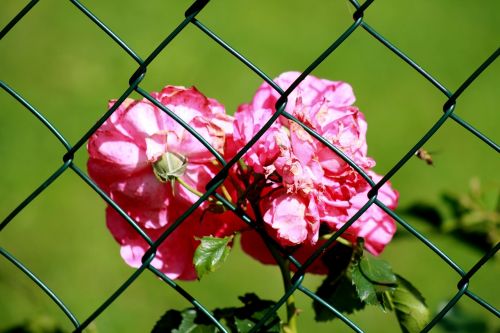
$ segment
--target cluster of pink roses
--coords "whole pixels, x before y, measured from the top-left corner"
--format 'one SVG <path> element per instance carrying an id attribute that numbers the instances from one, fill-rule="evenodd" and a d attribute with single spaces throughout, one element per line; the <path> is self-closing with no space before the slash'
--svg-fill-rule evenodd
<path id="1" fill-rule="evenodd" d="M 364 178 L 331 150 L 311 135 L 299 124 L 281 116 L 242 158 L 247 168 L 235 167 L 221 188 L 225 196 L 254 217 L 260 216 L 266 230 L 282 246 L 296 248 L 296 258 L 305 258 L 322 242 L 320 233 L 331 233 L 343 226 L 368 200 L 367 195 L 370 187 Z M 89 174 L 96 182 L 154 241 L 198 199 L 207 184 L 222 167 L 202 143 L 177 122 L 145 98 L 140 101 L 126 100 L 89 140 Z M 275 111 L 275 105 L 280 95 L 265 82 L 257 91 L 251 103 L 241 105 L 233 117 L 226 114 L 223 105 L 204 96 L 194 88 L 168 86 L 152 96 L 188 124 L 216 150 L 228 160 L 258 132 Z M 329 81 L 309 76 L 290 94 L 285 110 L 341 150 L 376 182 L 380 177 L 371 170 L 375 163 L 367 154 L 366 133 L 367 125 L 363 115 L 353 104 L 355 99 L 351 87 L 346 83 Z M 204 203 L 177 228 L 161 245 L 152 264 L 171 278 L 194 279 L 196 275 L 192 261 L 199 237 L 208 235 L 220 237 L 241 232 L 243 250 L 265 264 L 274 262 L 260 236 L 231 212 L 213 208 L 216 203 L 212 199 Z M 395 223 L 379 208 L 373 205 L 341 236 L 353 242 L 361 236 L 368 251 L 378 255 L 395 233 Z M 107 207 L 106 218 L 108 227 L 121 246 L 122 257 L 131 266 L 138 267 L 149 246 L 114 209 Z M 393 210 L 397 204 L 398 194 L 387 183 L 379 190 L 378 199 Z M 300 74 L 295 72 L 287 72 L 274 81 L 285 90 Z M 309 271 L 326 274 L 326 267 L 318 262 Z M 244 187 L 253 187 L 252 200 L 242 196 L 250 194 Z M 259 187 L 247 183 L 260 178 Z"/>

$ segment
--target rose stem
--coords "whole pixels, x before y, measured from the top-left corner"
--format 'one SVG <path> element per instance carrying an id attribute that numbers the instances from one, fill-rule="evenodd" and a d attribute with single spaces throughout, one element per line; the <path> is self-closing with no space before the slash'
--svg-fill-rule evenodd
<path id="1" fill-rule="evenodd" d="M 266 239 L 262 239 L 268 248 L 275 260 L 279 266 L 283 281 L 285 292 L 286 292 L 292 288 L 292 285 L 290 275 L 290 263 L 288 259 L 284 259 L 271 244 L 267 244 Z M 287 313 L 287 322 L 284 326 L 284 333 L 297 333 L 297 318 L 298 312 L 295 305 L 295 301 L 294 294 L 292 294 L 286 299 Z M 260 211 L 258 203 L 252 202 L 251 205 L 254 211 L 256 218 L 258 224 L 263 225 L 264 222 Z"/>
<path id="2" fill-rule="evenodd" d="M 178 177 L 175 179 L 184 187 L 191 192 L 199 197 L 203 196 L 203 193 L 202 193 L 189 185 L 188 185 L 182 178 Z"/>

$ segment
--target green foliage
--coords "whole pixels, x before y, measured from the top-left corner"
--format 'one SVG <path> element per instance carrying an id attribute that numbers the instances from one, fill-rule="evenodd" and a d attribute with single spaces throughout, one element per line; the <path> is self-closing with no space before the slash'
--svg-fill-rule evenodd
<path id="1" fill-rule="evenodd" d="M 425 302 L 424 298 L 421 294 L 410 282 L 398 275 L 397 278 L 397 286 L 391 296 L 391 301 L 394 307 L 395 312 L 402 330 L 405 333 L 410 333 L 419 332 L 429 323 L 430 313 Z"/>
<path id="2" fill-rule="evenodd" d="M 349 277 L 343 275 L 336 279 L 326 278 L 316 292 L 317 295 L 334 307 L 339 311 L 343 313 L 349 314 L 362 309 L 365 307 L 365 303 L 360 298 L 357 293 L 356 289 Z M 320 303 L 314 300 L 313 304 L 313 308 L 315 312 L 315 320 L 322 322 L 331 320 L 336 318 L 335 314 Z"/>
<path id="3" fill-rule="evenodd" d="M 234 307 L 215 310 L 214 315 L 219 318 L 223 319 L 230 329 L 231 332 L 247 333 L 258 321 L 264 317 L 268 310 L 270 310 L 275 304 L 275 302 L 267 300 L 262 300 L 256 295 L 252 293 L 248 293 L 243 296 L 239 296 L 239 300 L 245 305 L 242 307 Z M 280 324 L 281 322 L 277 314 L 273 314 L 262 330 L 262 332 L 273 333 L 277 333 L 281 331 Z"/>
<path id="4" fill-rule="evenodd" d="M 375 286 L 371 281 L 366 278 L 359 267 L 359 265 L 355 265 L 352 269 L 351 274 L 352 283 L 355 287 L 356 292 L 357 292 L 356 296 L 360 301 L 365 303 L 369 305 L 376 305 L 378 302 Z"/>
<path id="5" fill-rule="evenodd" d="M 392 271 L 392 269 L 388 262 L 378 259 L 367 253 L 364 253 L 357 264 L 352 266 L 351 273 L 352 282 L 356 287 L 359 299 L 369 305 L 379 305 L 384 309 L 386 309 L 387 294 L 384 292 L 392 290 L 395 286 L 396 280 L 396 276 Z"/>
<path id="6" fill-rule="evenodd" d="M 394 284 L 397 280 L 396 275 L 392 271 L 390 264 L 386 261 L 378 259 L 367 253 L 364 253 L 359 262 L 357 266 L 366 278 L 372 282 L 379 285 L 383 285 Z"/>
<path id="7" fill-rule="evenodd" d="M 230 243 L 234 237 L 232 236 L 221 238 L 207 236 L 200 239 L 201 243 L 196 250 L 193 258 L 193 262 L 199 279 L 207 273 L 213 272 L 219 268 L 225 261 L 230 251 Z"/>
<path id="8" fill-rule="evenodd" d="M 470 187 L 468 193 L 445 193 L 441 195 L 441 203 L 436 205 L 422 202 L 415 203 L 406 208 L 403 212 L 416 217 L 430 224 L 434 230 L 443 233 L 447 233 L 483 251 L 488 250 L 493 246 L 500 241 L 500 193 L 497 186 L 489 190 L 485 190 L 481 185 L 478 179 L 473 178 L 470 183 Z"/>
<path id="9" fill-rule="evenodd" d="M 193 308 L 189 308 L 182 311 L 172 310 L 167 311 L 160 319 L 152 330 L 152 333 L 191 333 L 212 333 L 216 332 L 215 326 L 205 319 L 206 317 Z"/>
<path id="10" fill-rule="evenodd" d="M 331 262 L 330 266 L 337 267 L 337 269 L 330 268 L 330 272 L 316 292 L 317 295 L 341 312 L 349 314 L 355 311 L 363 309 L 366 305 L 378 305 L 385 311 L 394 311 L 404 333 L 418 333 L 429 322 L 429 312 L 423 297 L 417 289 L 406 280 L 393 272 L 389 262 L 376 258 L 362 250 L 362 241 L 348 253 L 344 249 L 341 253 L 349 256 L 348 261 L 343 260 L 346 265 L 342 267 L 338 267 L 338 262 Z M 313 304 L 316 321 L 327 321 L 336 318 L 335 314 L 315 300 Z M 346 245 L 336 245 L 330 251 L 338 253 Z"/>
<path id="11" fill-rule="evenodd" d="M 238 298 L 244 305 L 241 307 L 233 307 L 218 309 L 214 310 L 214 317 L 223 324 L 226 329 L 230 332 L 237 333 L 248 333 L 255 325 L 276 303 L 266 300 L 262 300 L 256 295 L 252 293 L 248 293 Z M 156 324 L 151 333 L 165 333 L 169 332 L 178 333 L 211 333 L 219 331 L 216 326 L 201 310 L 193 308 L 189 308 L 182 311 L 174 310 L 170 310 L 165 313 Z M 266 333 L 277 333 L 281 332 L 280 319 L 276 314 L 273 314 L 266 325 L 259 331 Z"/>
<path id="12" fill-rule="evenodd" d="M 349 314 L 355 311 L 363 309 L 365 305 L 358 297 L 356 289 L 347 273 L 354 261 L 359 260 L 361 248 L 354 248 L 340 243 L 336 243 L 322 256 L 322 260 L 330 271 L 316 292 L 317 295 L 341 312 Z M 335 314 L 320 303 L 314 300 L 313 307 L 315 314 L 315 320 L 322 322 L 331 320 L 336 318 Z"/>

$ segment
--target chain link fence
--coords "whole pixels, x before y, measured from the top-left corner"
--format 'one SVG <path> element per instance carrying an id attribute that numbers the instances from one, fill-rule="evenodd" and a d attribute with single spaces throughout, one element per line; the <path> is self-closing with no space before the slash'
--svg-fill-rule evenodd
<path id="1" fill-rule="evenodd" d="M 143 258 L 143 264 L 98 307 L 86 318 L 77 318 L 72 309 L 22 262 L 14 257 L 5 247 L 0 247 L 0 253 L 7 261 L 2 266 L 10 263 L 20 270 L 51 298 L 74 326 L 74 332 L 80 332 L 98 317 L 147 270 L 161 279 L 195 307 L 207 315 L 221 331 L 226 331 L 208 309 L 179 285 L 151 265 L 157 248 L 195 209 L 211 196 L 215 196 L 249 224 L 253 226 L 253 221 L 224 198 L 215 192 L 225 179 L 227 172 L 263 134 L 280 115 L 296 122 L 312 135 L 333 150 L 355 169 L 361 170 L 338 149 L 285 111 L 287 96 L 297 87 L 300 82 L 328 57 L 334 57 L 336 49 L 350 37 L 355 30 L 362 30 L 381 43 L 414 70 L 415 74 L 425 78 L 429 84 L 445 96 L 447 100 L 442 107 L 443 114 L 414 145 L 386 174 L 380 181 L 372 185 L 368 203 L 306 261 L 301 263 L 280 248 L 277 249 L 299 268 L 292 280 L 293 286 L 279 299 L 274 307 L 253 327 L 252 332 L 257 332 L 283 305 L 292 293 L 301 293 L 322 304 L 336 315 L 355 332 L 363 332 L 355 323 L 302 284 L 306 269 L 371 205 L 376 205 L 392 216 L 397 223 L 435 253 L 456 275 L 457 292 L 432 319 L 423 331 L 430 331 L 456 304 L 463 297 L 469 298 L 498 318 L 500 311 L 469 289 L 469 285 L 482 266 L 495 255 L 499 248 L 498 243 L 492 248 L 472 267 L 463 269 L 445 253 L 400 216 L 386 207 L 377 197 L 377 191 L 399 171 L 432 136 L 438 132 L 445 122 L 455 122 L 463 128 L 463 132 L 477 137 L 495 153 L 499 153 L 499 146 L 493 141 L 456 114 L 455 110 L 462 94 L 500 55 L 499 48 L 476 69 L 471 69 L 471 73 L 457 90 L 451 91 L 367 23 L 363 14 L 373 6 L 373 0 L 360 3 L 356 0 L 350 0 L 353 10 L 353 23 L 304 69 L 302 74 L 285 92 L 257 65 L 248 60 L 243 53 L 233 48 L 196 18 L 210 0 L 197 0 L 189 6 L 179 24 L 146 58 L 142 58 L 83 4 L 76 0 L 69 0 L 75 7 L 106 34 L 130 57 L 137 63 L 137 70 L 131 74 L 128 87 L 113 106 L 75 143 L 70 143 L 42 113 L 36 109 L 18 92 L 5 82 L 0 81 L 1 88 L 36 117 L 57 139 L 66 151 L 62 163 L 53 174 L 16 207 L 10 213 L 0 224 L 0 232 L 12 222 L 17 215 L 64 173 L 73 172 L 128 221 L 150 245 L 150 249 Z M 207 186 L 205 194 L 155 241 L 151 240 L 130 217 L 99 188 L 74 162 L 75 155 L 79 153 L 89 138 L 108 118 L 131 93 L 136 92 L 161 108 L 168 114 L 173 114 L 140 87 L 148 68 L 161 52 L 168 48 L 172 41 L 183 33 L 184 29 L 190 25 L 196 27 L 210 39 L 234 57 L 256 75 L 265 81 L 281 94 L 275 113 L 258 134 L 228 162 L 215 155 L 225 166 Z M 0 41 L 17 24 L 37 5 L 38 0 L 32 0 L 0 31 Z M 197 137 L 209 150 L 214 151 L 195 131 L 184 124 L 192 135 Z"/>

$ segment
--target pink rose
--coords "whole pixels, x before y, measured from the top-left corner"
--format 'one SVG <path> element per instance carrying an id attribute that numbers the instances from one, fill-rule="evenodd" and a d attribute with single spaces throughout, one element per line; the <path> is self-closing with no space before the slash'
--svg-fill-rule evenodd
<path id="1" fill-rule="evenodd" d="M 333 151 L 310 134 L 296 122 L 280 117 L 252 148 L 243 157 L 244 162 L 256 172 L 264 175 L 273 190 L 260 204 L 265 225 L 269 233 L 283 246 L 301 245 L 313 250 L 318 244 L 320 225 L 331 232 L 339 229 L 368 200 L 367 195 L 370 187 L 363 177 Z M 372 177 L 380 179 L 371 169 L 376 163 L 367 154 L 366 134 L 367 124 L 363 114 L 353 105 L 355 98 L 352 89 L 347 83 L 330 81 L 308 75 L 289 96 L 285 110 L 335 146 Z M 251 103 L 241 105 L 235 115 L 233 140 L 230 144 L 240 148 L 257 133 L 276 110 L 275 105 L 281 95 L 265 82 L 258 89 Z M 358 237 L 364 237 L 367 250 L 375 254 L 379 254 L 395 232 L 395 223 L 377 207 L 373 206 L 342 235 L 353 241 Z M 397 193 L 387 183 L 380 191 L 380 200 L 391 208 L 395 208 L 397 204 Z M 274 80 L 284 91 L 301 74 L 296 72 L 287 72 Z M 259 251 L 251 250 L 248 244 L 243 247 L 251 256 L 258 256 Z"/>
<path id="2" fill-rule="evenodd" d="M 241 238 L 241 244 L 243 251 L 263 264 L 271 265 L 275 265 L 276 262 L 262 238 L 257 232 L 252 230 L 242 233 Z M 301 263 L 305 262 L 314 252 L 317 248 L 325 242 L 325 240 L 320 240 L 314 245 L 312 245 L 305 243 L 295 248 L 292 253 L 293 257 Z M 308 267 L 307 272 L 315 274 L 327 274 L 329 268 L 324 264 L 323 254 Z M 297 271 L 297 269 L 292 263 L 290 267 L 293 271 Z M 329 263 L 330 268 L 334 267 L 335 263 Z"/>
<path id="3" fill-rule="evenodd" d="M 272 125 L 264 134 L 249 150 L 245 156 L 245 162 L 250 166 L 254 168 L 255 172 L 264 173 L 264 167 L 269 165 L 279 156 L 281 147 L 289 145 L 287 133 L 281 132 L 282 127 L 277 125 Z M 250 139 L 254 137 L 264 124 L 272 115 L 272 109 L 252 109 L 250 105 L 243 104 L 239 108 L 235 115 L 233 138 L 228 144 L 234 155 L 238 149 L 244 146 Z M 280 138 L 286 142 L 279 142 Z"/>
<path id="4" fill-rule="evenodd" d="M 88 169 L 91 177 L 151 237 L 156 238 L 199 198 L 198 193 L 203 193 L 206 185 L 221 168 L 213 155 L 196 138 L 160 109 L 146 99 L 138 101 L 127 99 L 117 109 L 91 137 L 87 146 L 89 154 Z M 207 98 L 194 88 L 167 86 L 160 92 L 151 95 L 187 123 L 222 155 L 226 144 L 226 137 L 232 135 L 232 117 L 225 114 L 224 107 L 213 99 Z M 221 217 L 232 213 L 216 214 L 204 214 L 203 218 L 211 228 L 201 225 L 201 211 L 188 217 L 166 240 L 159 248 L 153 264 L 172 278 L 189 279 L 195 278 L 192 256 L 197 245 L 196 236 L 230 233 L 239 228 L 228 226 L 226 222 L 216 223 L 210 220 L 221 221 L 227 219 Z M 122 247 L 122 256 L 128 264 L 137 267 L 148 246 L 124 220 L 109 207 L 106 214 L 108 227 Z M 204 202 L 202 209 L 209 209 L 209 202 Z"/>
<path id="5" fill-rule="evenodd" d="M 192 229 L 196 227 L 195 223 L 199 215 L 183 222 L 178 228 L 173 231 L 159 247 L 154 258 L 151 263 L 154 267 L 166 274 L 169 278 L 173 279 L 192 280 L 196 278 L 196 273 L 192 262 L 194 253 L 198 243 L 193 236 Z M 125 262 L 131 266 L 137 268 L 142 265 L 142 259 L 149 247 L 145 240 L 111 207 L 107 207 L 106 212 L 106 223 L 113 236 L 121 246 L 120 253 Z M 158 238 L 164 230 L 147 228 L 143 230 L 154 240 Z"/>
<path id="6" fill-rule="evenodd" d="M 208 211 L 201 213 L 198 209 L 173 231 L 158 248 L 155 257 L 150 264 L 164 273 L 171 279 L 192 280 L 198 278 L 193 263 L 193 255 L 200 242 L 196 239 L 206 236 L 223 237 L 230 235 L 246 227 L 243 223 L 231 213 L 218 214 Z M 141 267 L 143 256 L 150 248 L 146 241 L 112 208 L 108 206 L 106 210 L 106 223 L 113 236 L 121 247 L 120 253 L 125 262 L 129 265 L 136 268 Z M 154 242 L 167 228 L 154 229 L 150 228 L 142 228 Z M 178 207 L 178 215 L 185 211 L 189 206 Z"/>
<path id="7" fill-rule="evenodd" d="M 178 177 L 193 189 L 202 193 L 206 184 L 220 168 L 217 164 L 213 155 L 192 135 L 179 124 L 150 102 L 145 99 L 141 101 L 126 100 L 94 134 L 88 142 L 89 159 L 88 164 L 89 173 L 94 180 L 114 198 L 128 205 L 139 205 L 141 210 L 166 208 L 171 200 L 178 201 L 180 197 L 193 204 L 199 197 L 176 181 L 173 188 L 167 179 L 160 180 L 154 171 L 162 159 L 168 157 L 179 162 L 185 161 L 185 168 Z M 223 106 L 214 100 L 206 98 L 194 88 L 167 86 L 159 93 L 151 94 L 160 102 L 174 112 L 207 140 L 222 155 L 225 143 L 226 131 L 231 130 L 232 117 L 226 115 Z M 154 225 L 154 221 L 145 221 L 146 227 L 162 227 L 164 224 Z"/>
<path id="8" fill-rule="evenodd" d="M 346 234 L 351 234 L 364 239 L 366 249 L 373 254 L 377 255 L 381 253 L 386 245 L 390 242 L 396 230 L 395 224 L 392 218 L 376 205 L 373 204 L 347 229 Z M 377 199 L 393 211 L 397 206 L 399 196 L 398 192 L 392 189 L 390 182 L 383 185 L 378 192 Z M 363 192 L 356 194 L 351 200 L 352 205 L 349 209 L 349 216 L 354 215 L 368 200 L 368 189 Z M 378 182 L 382 177 L 371 171 L 367 172 L 374 182 Z M 356 239 L 350 239 L 354 241 Z"/>
<path id="9" fill-rule="evenodd" d="M 307 197 L 301 196 L 294 194 L 288 194 L 284 191 L 279 191 L 274 193 L 268 200 L 264 200 L 262 205 L 265 207 L 265 212 L 263 219 L 269 228 L 270 234 L 274 234 L 283 246 L 291 246 L 303 243 L 307 241 L 311 234 L 315 234 L 317 230 L 309 230 L 319 224 L 314 222 L 317 217 L 306 215 L 308 211 L 309 202 L 306 201 Z"/>

